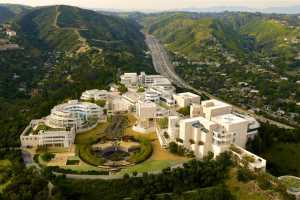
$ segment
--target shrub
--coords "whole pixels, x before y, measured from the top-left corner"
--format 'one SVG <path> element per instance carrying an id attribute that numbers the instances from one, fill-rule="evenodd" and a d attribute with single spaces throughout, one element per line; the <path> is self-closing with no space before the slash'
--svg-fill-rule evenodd
<path id="1" fill-rule="evenodd" d="M 249 169 L 245 168 L 239 168 L 237 172 L 237 179 L 242 182 L 247 182 L 251 180 L 255 179 L 255 176 Z"/>
<path id="2" fill-rule="evenodd" d="M 190 114 L 190 107 L 188 106 L 186 107 L 180 108 L 177 112 L 185 116 L 191 115 Z"/>
<path id="3" fill-rule="evenodd" d="M 169 144 L 169 151 L 174 154 L 181 155 L 179 156 L 183 156 L 187 153 L 185 152 L 189 152 L 182 146 L 177 144 L 178 143 L 172 142 Z"/>
<path id="4" fill-rule="evenodd" d="M 263 175 L 259 175 L 261 176 L 258 176 L 257 181 L 258 181 L 258 185 L 261 189 L 266 190 L 270 189 L 272 187 L 272 183 L 265 177 Z"/>
<path id="5" fill-rule="evenodd" d="M 45 154 L 44 152 L 41 156 L 42 160 L 46 162 L 48 162 L 54 158 L 55 158 L 55 154 L 47 152 Z"/>
<path id="6" fill-rule="evenodd" d="M 96 104 L 101 107 L 104 107 L 106 103 L 106 100 L 98 100 L 94 102 L 96 103 Z"/>
<path id="7" fill-rule="evenodd" d="M 140 138 L 142 137 L 138 138 L 134 138 L 141 144 L 141 146 L 140 150 L 132 155 L 129 160 L 132 162 L 136 163 L 140 163 L 144 161 L 150 157 L 152 153 L 153 150 L 152 145 L 150 141 L 144 138 Z"/>
<path id="8" fill-rule="evenodd" d="M 77 171 L 70 169 L 64 169 L 57 166 L 48 166 L 50 167 L 46 167 L 45 170 L 49 170 L 55 172 L 67 174 L 72 174 L 89 175 L 109 175 L 109 171 L 97 171 L 93 170 L 87 171 Z"/>
<path id="9" fill-rule="evenodd" d="M 251 163 L 255 162 L 255 159 L 251 156 L 245 155 L 244 157 L 243 155 L 243 160 L 245 160 L 247 162 Z"/>
<path id="10" fill-rule="evenodd" d="M 174 154 L 178 152 L 178 144 L 174 143 L 176 142 L 173 142 L 169 143 L 169 151 Z"/>
<path id="11" fill-rule="evenodd" d="M 103 159 L 97 155 L 92 151 L 91 146 L 87 145 L 77 145 L 79 152 L 79 157 L 85 162 L 91 165 L 96 166 L 102 165 L 104 163 L 104 159 Z"/>
<path id="12" fill-rule="evenodd" d="M 137 91 L 139 93 L 145 92 L 145 89 L 143 87 L 139 87 Z"/>
<path id="13" fill-rule="evenodd" d="M 192 139 L 189 140 L 190 144 L 195 144 L 195 141 Z"/>
<path id="14" fill-rule="evenodd" d="M 164 117 L 166 118 L 162 118 L 158 120 L 158 122 L 160 129 L 164 129 L 168 128 L 168 118 Z"/>
<path id="15" fill-rule="evenodd" d="M 180 138 L 176 138 L 176 141 L 180 143 L 183 143 L 183 140 Z"/>
<path id="16" fill-rule="evenodd" d="M 78 160 L 67 160 L 66 165 L 78 165 L 80 161 Z"/>
<path id="17" fill-rule="evenodd" d="M 127 87 L 123 84 L 119 84 L 118 87 L 118 91 L 122 94 L 127 92 L 128 91 Z"/>
<path id="18" fill-rule="evenodd" d="M 131 173 L 133 174 L 132 175 L 135 177 L 139 174 L 137 173 L 139 172 L 135 171 Z"/>
<path id="19" fill-rule="evenodd" d="M 167 140 L 169 137 L 169 136 L 167 132 L 164 132 L 164 136 Z"/>
<path id="20" fill-rule="evenodd" d="M 128 173 L 125 173 L 123 176 L 124 179 L 129 179 L 130 177 Z"/>

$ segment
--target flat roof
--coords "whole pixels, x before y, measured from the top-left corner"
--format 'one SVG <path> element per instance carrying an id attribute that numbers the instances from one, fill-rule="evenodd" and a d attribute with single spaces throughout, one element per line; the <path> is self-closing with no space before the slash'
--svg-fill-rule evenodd
<path id="1" fill-rule="evenodd" d="M 174 95 L 179 96 L 186 98 L 195 97 L 200 97 L 200 96 L 190 92 L 187 92 L 183 93 L 179 93 Z"/>
<path id="2" fill-rule="evenodd" d="M 211 100 L 202 101 L 201 105 L 204 107 L 209 108 L 213 108 L 224 107 L 228 107 L 228 106 L 232 107 L 231 105 L 224 102 L 213 99 Z"/>
<path id="3" fill-rule="evenodd" d="M 216 124 L 216 123 L 207 119 L 203 117 L 194 117 L 196 118 L 191 118 L 180 120 L 187 123 L 190 122 L 199 122 L 204 125 L 205 128 L 208 128 L 208 126 Z"/>
<path id="4" fill-rule="evenodd" d="M 213 121 L 217 123 L 222 125 L 229 124 L 236 124 L 241 123 L 249 121 L 245 119 L 234 114 L 226 114 L 224 115 L 217 116 L 212 118 L 212 122 Z"/>
<path id="5" fill-rule="evenodd" d="M 141 98 L 141 94 L 140 96 L 139 94 L 135 92 L 129 92 L 131 91 L 124 93 L 122 96 L 130 101 L 134 103 L 139 102 L 137 101 Z"/>

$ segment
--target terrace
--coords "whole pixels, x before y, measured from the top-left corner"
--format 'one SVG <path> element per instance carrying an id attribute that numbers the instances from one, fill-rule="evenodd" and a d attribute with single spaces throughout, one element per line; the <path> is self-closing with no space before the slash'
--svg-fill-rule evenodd
<path id="1" fill-rule="evenodd" d="M 266 160 L 244 149 L 236 145 L 232 144 L 230 148 L 231 151 L 234 155 L 239 161 L 239 164 L 243 166 L 248 166 L 249 168 L 250 169 L 256 171 L 265 171 L 266 169 Z"/>
<path id="2" fill-rule="evenodd" d="M 287 188 L 287 193 L 292 195 L 296 197 L 296 199 L 300 199 L 300 178 L 293 176 L 283 176 L 278 178 Z"/>

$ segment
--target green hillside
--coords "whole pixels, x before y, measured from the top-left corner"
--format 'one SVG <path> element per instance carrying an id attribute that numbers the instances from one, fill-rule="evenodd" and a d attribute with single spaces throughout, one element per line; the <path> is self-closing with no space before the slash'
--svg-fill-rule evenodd
<path id="1" fill-rule="evenodd" d="M 195 60 L 203 58 L 202 54 L 204 46 L 208 46 L 212 47 L 218 44 L 227 51 L 244 56 L 263 54 L 279 56 L 287 61 L 294 58 L 300 50 L 295 40 L 300 38 L 300 29 L 294 26 L 289 25 L 287 19 L 280 16 L 276 18 L 268 15 L 245 13 L 237 13 L 207 14 L 200 15 L 185 13 L 167 13 L 159 15 L 151 15 L 145 18 L 142 22 L 148 31 L 156 36 L 172 50 L 179 52 L 190 58 Z M 216 47 L 214 48 L 218 51 L 223 51 Z M 207 43 L 212 45 L 205 45 Z"/>
<path id="2" fill-rule="evenodd" d="M 24 50 L 14 51 L 0 51 L 0 104 L 6 106 L 1 106 L 0 110 L 3 114 L 0 118 L 0 124 L 2 128 L 0 135 L 0 147 L 8 145 L 12 146 L 19 145 L 19 134 L 32 118 L 39 118 L 49 114 L 51 107 L 61 102 L 66 98 L 79 98 L 81 93 L 88 89 L 98 88 L 107 89 L 109 84 L 116 81 L 121 73 L 127 71 L 141 71 L 152 72 L 151 59 L 144 54 L 146 48 L 143 35 L 135 22 L 117 17 L 103 15 L 95 12 L 68 6 L 53 6 L 37 8 L 11 23 L 13 28 L 17 32 L 17 36 L 10 39 L 24 48 Z M 15 74 L 19 78 L 14 78 Z"/>
<path id="3" fill-rule="evenodd" d="M 12 12 L 8 9 L 6 7 L 2 7 L 0 4 L 0 14 L 1 12 L 0 17 L 0 24 L 7 21 L 7 20 L 11 19 L 15 16 L 13 12 Z"/>
<path id="4" fill-rule="evenodd" d="M 273 50 L 273 52 L 283 55 L 289 59 L 293 58 L 293 57 L 297 51 L 293 50 L 293 45 L 289 42 L 295 38 L 300 37 L 300 33 L 299 29 L 291 28 L 277 20 L 269 19 L 263 19 L 251 22 L 241 27 L 241 33 L 248 35 L 254 38 L 257 46 L 260 49 L 265 53 L 270 53 L 270 50 Z"/>
<path id="5" fill-rule="evenodd" d="M 15 17 L 20 15 L 30 10 L 30 7 L 14 4 L 0 4 L 0 24 L 14 19 Z"/>
<path id="6" fill-rule="evenodd" d="M 137 49 L 145 48 L 143 40 L 143 35 L 139 32 L 139 28 L 136 23 L 117 17 L 104 15 L 88 10 L 67 6 L 52 6 L 34 10 L 22 18 L 19 23 L 22 31 L 28 38 L 32 38 L 32 40 L 39 38 L 42 43 L 48 47 L 59 50 L 66 51 L 84 51 L 88 49 L 92 46 L 95 46 L 99 48 L 107 48 L 120 51 L 125 50 L 138 52 Z"/>

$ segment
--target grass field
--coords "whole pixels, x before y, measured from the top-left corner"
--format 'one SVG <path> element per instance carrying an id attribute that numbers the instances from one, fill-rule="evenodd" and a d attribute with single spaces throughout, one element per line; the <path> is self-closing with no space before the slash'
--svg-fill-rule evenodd
<path id="1" fill-rule="evenodd" d="M 268 167 L 271 173 L 277 176 L 288 175 L 292 175 L 300 177 L 300 144 L 277 143 L 272 146 L 267 152 L 263 154 L 263 157 L 267 159 L 268 163 Z"/>

